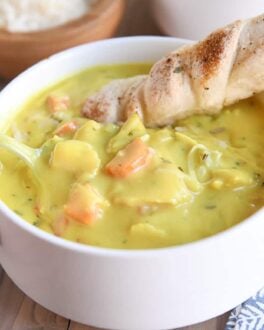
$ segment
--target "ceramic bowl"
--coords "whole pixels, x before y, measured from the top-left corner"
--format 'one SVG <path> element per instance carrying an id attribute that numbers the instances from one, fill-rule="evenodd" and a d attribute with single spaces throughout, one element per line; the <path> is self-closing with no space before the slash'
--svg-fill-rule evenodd
<path id="1" fill-rule="evenodd" d="M 0 202 L 0 233 L 1 237 L 0 250 L 0 258 L 2 266 L 10 277 L 21 290 L 38 303 L 60 315 L 88 325 L 109 329 L 132 330 L 153 330 L 170 329 L 195 323 L 214 317 L 229 310 L 253 294 L 263 285 L 264 273 L 264 209 L 259 211 L 246 220 L 230 229 L 208 238 L 185 245 L 166 248 L 146 250 L 120 250 L 92 247 L 70 242 L 47 233 L 29 224 Z M 188 42 L 186 40 L 162 37 L 129 37 L 96 42 L 74 48 L 50 57 L 29 69 L 11 82 L 0 94 L 0 129 L 1 131 L 23 103 L 35 93 L 76 72 L 95 65 L 136 62 L 154 62 L 167 53 Z"/>
<path id="2" fill-rule="evenodd" d="M 159 25 L 164 32 L 172 36 L 191 39 L 192 40 L 200 40 L 204 38 L 214 30 L 224 26 L 235 20 L 249 18 L 263 13 L 263 0 L 223 0 L 219 1 L 205 0 L 153 0 L 151 3 L 154 15 Z"/>

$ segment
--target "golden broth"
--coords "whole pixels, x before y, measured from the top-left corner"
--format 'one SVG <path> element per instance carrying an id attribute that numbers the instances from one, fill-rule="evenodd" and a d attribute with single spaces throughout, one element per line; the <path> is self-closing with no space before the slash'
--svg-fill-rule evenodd
<path id="1" fill-rule="evenodd" d="M 70 77 L 35 96 L 24 105 L 9 128 L 9 135 L 36 149 L 45 143 L 37 167 L 48 195 L 43 201 L 31 170 L 25 166 L 24 162 L 7 151 L 0 150 L 0 198 L 12 209 L 30 223 L 46 231 L 70 240 L 97 246 L 132 249 L 165 247 L 194 241 L 214 234 L 237 224 L 260 208 L 264 203 L 263 139 L 264 123 L 263 110 L 250 99 L 223 110 L 219 116 L 196 116 L 177 122 L 175 126 L 159 129 L 146 129 L 140 120 L 136 115 L 132 115 L 123 126 L 109 124 L 103 125 L 81 117 L 80 111 L 85 100 L 88 96 L 112 79 L 132 76 L 149 72 L 150 65 L 144 64 L 120 65 L 96 67 Z M 119 155 L 123 155 L 135 140 L 139 143 L 142 153 L 148 152 L 149 159 L 134 173 L 123 176 L 118 172 L 114 176 L 112 160 Z M 70 104 L 67 109 L 51 112 L 46 99 L 51 95 L 69 98 Z M 91 217 L 91 206 L 88 213 L 80 213 L 80 205 L 85 208 L 87 199 L 96 210 Z M 61 126 L 74 121 L 77 126 L 73 131 L 62 133 Z"/>

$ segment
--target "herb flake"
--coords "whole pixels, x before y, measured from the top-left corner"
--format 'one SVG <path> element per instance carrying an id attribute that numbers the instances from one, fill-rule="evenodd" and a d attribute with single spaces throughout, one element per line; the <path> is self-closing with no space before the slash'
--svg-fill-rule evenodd
<path id="1" fill-rule="evenodd" d="M 212 205 L 208 204 L 210 205 L 206 205 L 205 208 L 209 210 L 212 210 L 216 208 L 216 205 L 210 204 Z"/>
<path id="2" fill-rule="evenodd" d="M 181 73 L 183 71 L 183 67 L 179 66 L 177 67 L 175 67 L 174 71 L 173 69 L 173 73 Z"/>

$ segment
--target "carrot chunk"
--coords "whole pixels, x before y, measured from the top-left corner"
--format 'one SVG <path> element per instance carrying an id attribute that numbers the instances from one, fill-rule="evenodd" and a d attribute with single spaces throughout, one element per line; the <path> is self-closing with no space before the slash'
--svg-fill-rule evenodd
<path id="1" fill-rule="evenodd" d="M 70 106 L 70 100 L 69 96 L 65 95 L 61 96 L 51 95 L 50 94 L 47 98 L 46 102 L 49 110 L 52 113 L 56 113 L 56 112 L 68 110 Z"/>
<path id="2" fill-rule="evenodd" d="M 102 216 L 103 212 L 102 206 L 103 202 L 102 198 L 96 190 L 88 183 L 85 184 L 75 183 L 71 189 L 68 201 L 66 205 L 64 205 L 64 210 L 66 217 L 70 217 L 72 219 L 84 224 L 91 224 Z"/>
<path id="3" fill-rule="evenodd" d="M 115 157 L 107 164 L 105 169 L 108 174 L 114 177 L 119 178 L 124 178 L 146 167 L 150 162 L 153 155 L 153 151 L 139 138 L 137 138 L 134 140 L 123 149 L 119 151 Z"/>
<path id="4" fill-rule="evenodd" d="M 56 129 L 54 133 L 59 136 L 63 136 L 68 134 L 73 133 L 78 129 L 78 125 L 73 121 L 70 121 L 63 124 Z"/>

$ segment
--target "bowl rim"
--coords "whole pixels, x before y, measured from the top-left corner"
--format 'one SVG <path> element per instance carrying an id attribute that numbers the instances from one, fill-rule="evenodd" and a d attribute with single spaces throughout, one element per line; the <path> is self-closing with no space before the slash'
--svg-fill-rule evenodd
<path id="1" fill-rule="evenodd" d="M 0 200 L 0 215 L 4 216 L 15 225 L 37 238 L 58 247 L 77 252 L 87 254 L 102 256 L 128 258 L 148 257 L 165 254 L 178 252 L 196 249 L 198 246 L 209 245 L 212 241 L 216 242 L 221 240 L 228 236 L 236 234 L 239 231 L 254 225 L 255 222 L 259 222 L 261 220 L 259 215 L 264 213 L 264 206 L 245 219 L 231 227 L 215 234 L 198 240 L 178 245 L 159 248 L 143 249 L 120 249 L 87 245 L 80 243 L 70 241 L 47 232 L 29 223 L 8 207 L 4 202 Z M 173 37 L 155 36 L 132 36 L 128 37 L 120 37 L 97 41 L 70 48 L 66 50 L 57 53 L 35 64 L 20 74 L 9 83 L 5 87 L 0 93 L 0 97 L 6 93 L 6 89 L 16 83 L 16 81 L 25 78 L 23 77 L 43 64 L 70 55 L 72 56 L 74 52 L 79 53 L 83 49 L 96 44 L 109 44 L 118 43 L 122 44 L 131 40 L 136 41 L 142 41 L 146 42 L 151 41 L 155 41 L 160 42 L 168 40 L 174 40 L 185 44 L 192 43 L 192 41 Z"/>

